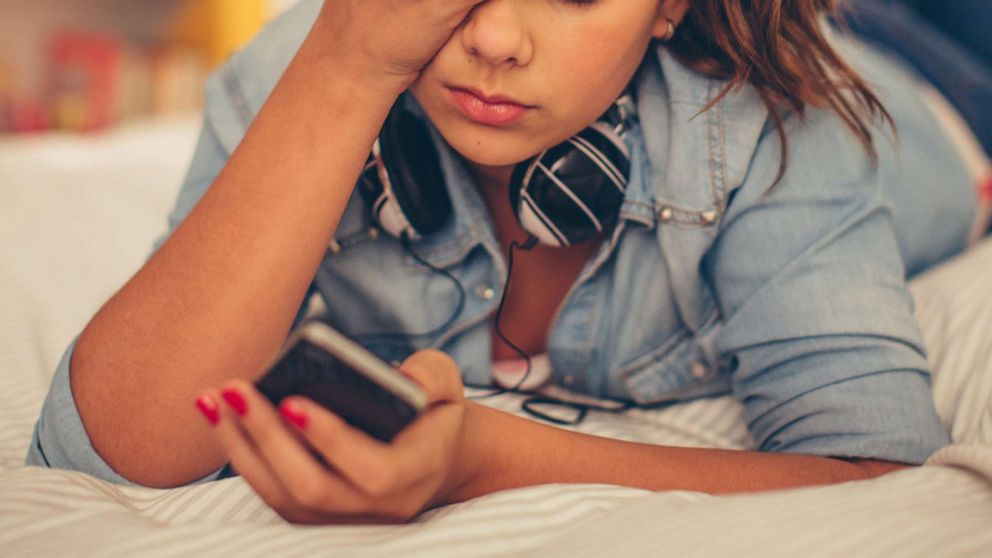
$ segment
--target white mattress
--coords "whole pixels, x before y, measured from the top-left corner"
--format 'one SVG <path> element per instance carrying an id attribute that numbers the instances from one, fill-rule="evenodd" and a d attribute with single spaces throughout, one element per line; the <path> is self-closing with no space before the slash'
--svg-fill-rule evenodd
<path id="1" fill-rule="evenodd" d="M 195 141 L 197 119 L 192 117 L 175 121 L 148 123 L 86 142 L 70 137 L 43 137 L 25 144 L 0 142 L 0 554 L 7 556 L 81 555 L 122 556 L 315 556 L 563 556 L 664 555 L 685 556 L 969 556 L 992 555 L 992 242 L 986 241 L 959 259 L 914 281 L 913 290 L 935 373 L 934 401 L 955 442 L 932 457 L 926 466 L 867 481 L 773 493 L 722 497 L 683 492 L 655 492 L 600 485 L 547 485 L 502 492 L 428 513 L 404 526 L 297 527 L 283 523 L 240 478 L 173 490 L 120 487 L 80 473 L 23 467 L 33 424 L 60 354 L 102 302 L 139 267 L 164 222 Z M 661 444 L 744 449 L 751 446 L 738 403 L 726 397 L 616 416 L 592 413 L 579 429 L 590 433 Z M 494 406 L 516 413 L 519 401 L 512 395 L 492 400 Z"/>

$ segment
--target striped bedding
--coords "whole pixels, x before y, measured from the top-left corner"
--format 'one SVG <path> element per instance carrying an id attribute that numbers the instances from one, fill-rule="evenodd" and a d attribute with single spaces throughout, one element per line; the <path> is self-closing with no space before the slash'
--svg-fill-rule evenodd
<path id="1" fill-rule="evenodd" d="M 913 281 L 912 288 L 934 371 L 934 400 L 955 444 L 936 453 L 925 466 L 868 481 L 774 493 L 721 497 L 685 492 L 652 492 L 604 485 L 548 485 L 501 492 L 427 513 L 403 526 L 295 527 L 285 523 L 239 478 L 179 489 L 161 490 L 111 485 L 80 473 L 23 467 L 23 461 L 35 419 L 61 351 L 96 308 L 139 264 L 160 226 L 196 135 L 195 119 L 135 128 L 78 146 L 66 138 L 25 147 L 0 144 L 0 318 L 0 556 L 315 556 L 603 556 L 626 555 L 720 556 L 992 556 L 992 241 L 984 242 L 957 259 Z M 658 444 L 744 449 L 752 446 L 738 404 L 728 397 L 618 415 L 591 413 L 579 431 Z M 518 396 L 506 394 L 487 403 L 510 412 L 519 412 Z M 139 214 L 128 222 L 106 217 Z"/>

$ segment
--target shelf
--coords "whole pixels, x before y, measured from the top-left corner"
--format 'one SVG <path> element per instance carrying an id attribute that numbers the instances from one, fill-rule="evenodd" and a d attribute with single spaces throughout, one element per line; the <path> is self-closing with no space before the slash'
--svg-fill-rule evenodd
<path id="1" fill-rule="evenodd" d="M 89 90 L 97 77 L 103 81 L 104 75 L 94 73 L 93 67 L 124 64 L 125 70 L 113 70 L 116 80 L 134 82 L 130 73 L 121 77 L 120 72 L 132 72 L 135 60 L 153 60 L 138 63 L 154 66 L 144 72 L 159 72 L 163 52 L 179 60 L 168 71 L 186 71 L 190 57 L 171 54 L 181 49 L 196 54 L 205 71 L 221 63 L 235 50 L 250 40 L 271 15 L 293 4 L 296 0 L 72 0 L 4 0 L 3 16 L 0 20 L 0 111 L 8 107 L 6 114 L 24 115 L 24 106 L 31 106 L 42 120 L 47 118 L 64 123 L 82 121 L 71 115 L 90 110 L 89 100 L 73 98 L 70 103 L 51 107 L 53 87 L 62 87 L 65 80 L 83 84 L 75 89 Z M 154 95 L 175 95 L 177 88 L 186 91 L 200 88 L 196 81 L 183 77 Z M 70 65 L 68 70 L 57 70 L 65 67 L 67 57 Z M 62 55 L 52 54 L 57 47 Z M 118 109 L 117 114 L 132 111 Z M 0 112 L 0 129 L 4 116 Z M 54 56 L 64 62 L 52 61 Z"/>

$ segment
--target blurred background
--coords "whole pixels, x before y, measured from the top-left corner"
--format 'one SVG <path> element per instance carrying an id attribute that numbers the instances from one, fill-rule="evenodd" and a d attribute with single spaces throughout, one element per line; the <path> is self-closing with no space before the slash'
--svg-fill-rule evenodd
<path id="1" fill-rule="evenodd" d="M 0 0 L 0 375 L 22 365 L 39 372 L 38 400 L 64 349 L 98 309 L 143 263 L 150 253 L 155 238 L 167 231 L 167 219 L 191 159 L 201 125 L 203 83 L 209 72 L 250 39 L 269 20 L 294 4 L 296 0 Z"/>
<path id="2" fill-rule="evenodd" d="M 134 119 L 195 111 L 200 107 L 203 80 L 210 71 L 248 41 L 267 21 L 292 5 L 296 0 L 0 0 L 0 135 L 25 134 L 49 131 L 98 132 Z"/>

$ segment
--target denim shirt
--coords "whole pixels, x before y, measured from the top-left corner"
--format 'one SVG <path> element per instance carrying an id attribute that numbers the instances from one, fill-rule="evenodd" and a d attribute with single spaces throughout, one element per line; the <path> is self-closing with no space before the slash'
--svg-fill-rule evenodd
<path id="1" fill-rule="evenodd" d="M 789 156 L 787 172 L 772 190 L 780 162 L 780 141 L 755 90 L 744 86 L 703 111 L 724 84 L 684 68 L 663 46 L 650 50 L 636 78 L 638 121 L 628 138 L 633 168 L 617 226 L 580 273 L 550 325 L 547 343 L 555 383 L 573 390 L 648 405 L 730 393 L 740 401 L 757 450 L 920 463 L 949 441 L 932 404 L 927 359 L 904 278 L 963 249 L 975 211 L 972 187 L 955 152 L 924 105 L 914 97 L 911 76 L 902 65 L 838 37 L 837 45 L 875 88 L 898 124 L 898 143 L 876 131 L 878 162 L 874 167 L 857 139 L 834 114 L 810 107 L 804 119 L 786 114 Z M 416 262 L 394 238 L 374 232 L 368 209 L 357 192 L 348 204 L 334 237 L 340 249 L 328 250 L 311 287 L 325 299 L 331 324 L 346 333 L 430 331 L 449 318 L 459 300 L 452 281 Z M 415 339 L 409 348 L 384 343 L 370 347 L 388 361 L 400 359 L 411 349 L 440 348 L 456 359 L 467 383 L 488 384 L 492 357 L 489 321 L 496 309 L 507 271 L 492 221 L 461 160 L 432 128 L 455 214 L 441 231 L 413 243 L 413 249 L 434 265 L 449 270 L 465 287 L 469 298 L 453 325 L 432 338 Z M 191 168 L 159 246 L 184 219 L 222 169 L 308 32 L 322 2 L 310 0 L 291 10 L 212 76 L 207 85 L 205 122 Z M 94 452 L 74 404 L 69 382 L 71 345 L 56 373 L 35 432 L 27 463 L 80 470 L 117 483 L 128 483 Z M 196 482 L 219 478 L 220 470 Z"/>

